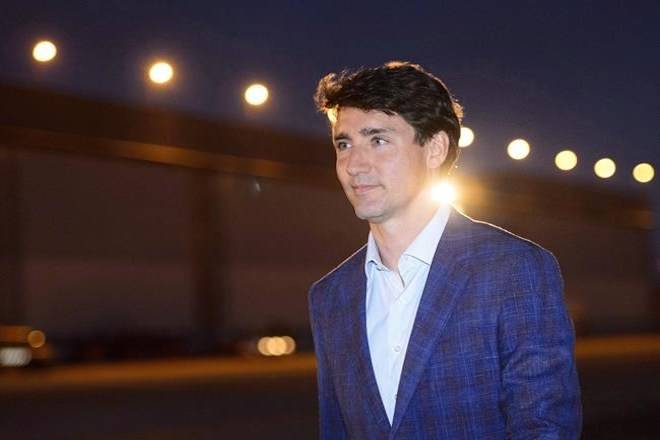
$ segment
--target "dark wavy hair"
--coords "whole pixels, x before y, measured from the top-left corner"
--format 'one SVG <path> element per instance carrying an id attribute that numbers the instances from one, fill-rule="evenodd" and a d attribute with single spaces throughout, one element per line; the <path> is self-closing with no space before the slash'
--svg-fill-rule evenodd
<path id="1" fill-rule="evenodd" d="M 461 107 L 441 80 L 418 65 L 405 62 L 389 62 L 381 66 L 373 68 L 362 68 L 355 71 L 344 71 L 339 74 L 331 73 L 321 79 L 314 97 L 318 110 L 325 113 L 344 107 L 352 107 L 364 110 L 378 110 L 390 115 L 398 114 L 415 129 L 415 141 L 422 146 L 437 133 L 443 131 L 447 134 L 449 141 L 448 155 L 441 169 L 447 172 L 453 167 L 458 155 L 458 143 L 463 112 Z"/>

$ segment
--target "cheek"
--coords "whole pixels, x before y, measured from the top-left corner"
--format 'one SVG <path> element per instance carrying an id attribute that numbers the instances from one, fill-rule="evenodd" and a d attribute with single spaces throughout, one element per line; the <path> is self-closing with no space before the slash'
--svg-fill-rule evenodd
<path id="1" fill-rule="evenodd" d="M 335 169 L 338 176 L 341 175 L 344 169 L 343 160 L 337 157 Z"/>
<path id="2" fill-rule="evenodd" d="M 348 179 L 348 175 L 346 171 L 346 167 L 344 166 L 343 161 L 338 159 L 336 163 L 335 172 L 336 170 L 336 175 L 341 184 L 344 185 L 345 181 Z"/>
<path id="3" fill-rule="evenodd" d="M 400 189 L 420 186 L 418 185 L 425 180 L 425 168 L 414 162 L 408 161 L 401 161 L 395 164 L 389 164 L 386 170 L 381 171 L 389 176 L 389 180 L 397 183 Z"/>

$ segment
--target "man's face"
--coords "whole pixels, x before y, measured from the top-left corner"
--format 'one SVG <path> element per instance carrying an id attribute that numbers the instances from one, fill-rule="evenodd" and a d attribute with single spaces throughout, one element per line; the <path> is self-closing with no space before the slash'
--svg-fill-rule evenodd
<path id="1" fill-rule="evenodd" d="M 415 142 L 415 130 L 399 115 L 388 115 L 378 110 L 366 111 L 350 107 L 346 107 L 339 110 L 332 132 L 337 157 L 336 170 L 338 178 L 358 217 L 376 224 L 395 219 L 403 221 L 421 204 L 429 203 L 427 190 L 434 173 L 433 168 L 437 168 L 444 158 L 438 162 L 437 157 L 434 158 L 432 148 L 423 147 Z"/>

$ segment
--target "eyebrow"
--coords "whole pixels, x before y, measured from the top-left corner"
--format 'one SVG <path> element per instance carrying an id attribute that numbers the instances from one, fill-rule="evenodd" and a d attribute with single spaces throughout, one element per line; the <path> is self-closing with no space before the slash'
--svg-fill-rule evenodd
<path id="1" fill-rule="evenodd" d="M 391 128 L 378 128 L 366 127 L 359 130 L 359 134 L 365 137 L 389 132 L 394 132 L 395 130 Z M 333 140 L 335 141 L 340 140 L 351 139 L 351 137 L 348 133 L 340 132 L 335 135 Z"/>

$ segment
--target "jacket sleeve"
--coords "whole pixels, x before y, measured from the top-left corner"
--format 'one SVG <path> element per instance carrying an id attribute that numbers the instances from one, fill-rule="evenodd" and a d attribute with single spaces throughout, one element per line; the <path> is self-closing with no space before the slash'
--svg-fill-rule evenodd
<path id="1" fill-rule="evenodd" d="M 563 284 L 557 263 L 553 256 L 545 250 L 538 248 L 519 256 L 507 265 L 509 291 L 501 306 L 498 333 L 498 342 L 502 372 L 503 403 L 507 421 L 507 437 L 513 439 L 576 439 L 580 437 L 582 418 L 579 386 L 574 355 L 574 331 L 563 300 Z"/>
<path id="2" fill-rule="evenodd" d="M 317 365 L 317 378 L 319 413 L 319 426 L 321 439 L 344 439 L 348 438 L 342 414 L 336 394 L 332 377 L 330 365 L 327 358 L 319 324 L 319 316 L 314 303 L 314 288 L 311 288 L 309 296 L 310 316 L 310 320 L 315 350 Z"/>

